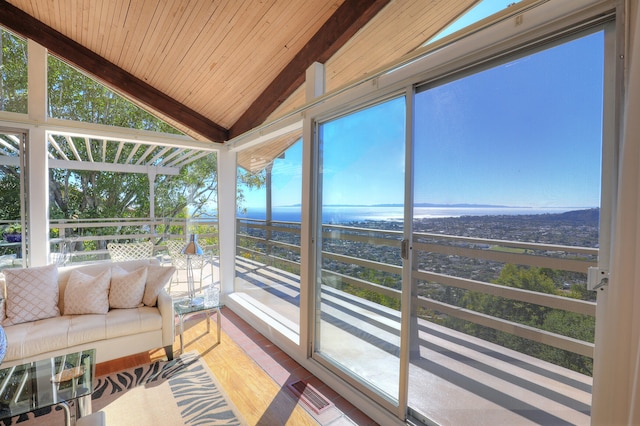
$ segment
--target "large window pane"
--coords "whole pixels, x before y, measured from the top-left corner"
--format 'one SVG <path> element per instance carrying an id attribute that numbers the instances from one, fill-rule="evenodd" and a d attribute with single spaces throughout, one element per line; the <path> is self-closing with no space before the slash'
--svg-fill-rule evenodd
<path id="1" fill-rule="evenodd" d="M 48 55 L 48 112 L 50 117 L 61 119 L 139 129 L 149 130 L 168 133 L 179 134 L 180 132 L 161 120 L 64 62 L 58 58 Z"/>
<path id="2" fill-rule="evenodd" d="M 21 194 L 24 190 L 24 169 L 22 160 L 26 146 L 26 134 L 0 130 L 0 269 L 26 265 L 26 238 L 25 226 L 26 224 L 24 212 L 26 207 Z"/>
<path id="3" fill-rule="evenodd" d="M 25 40 L 10 33 L 4 30 L 0 29 L 0 111 L 5 111 L 27 114 L 27 97 L 28 93 L 27 86 L 27 44 Z"/>
<path id="4" fill-rule="evenodd" d="M 465 424 L 480 415 L 490 424 L 555 423 L 588 424 L 595 318 L 595 293 L 586 289 L 586 271 L 598 261 L 603 101 L 603 32 L 598 32 L 447 83 L 424 88 L 416 95 L 414 245 L 419 351 L 413 353 L 410 381 L 409 406 L 440 423 Z"/>
<path id="5" fill-rule="evenodd" d="M 405 97 L 399 97 L 323 123 L 319 127 L 319 181 L 318 202 L 321 220 L 316 232 L 319 237 L 316 264 L 316 314 L 314 356 L 350 380 L 365 386 L 391 404 L 398 404 L 400 380 L 400 294 L 402 290 L 402 260 L 399 241 L 403 238 L 405 147 Z"/>
<path id="6" fill-rule="evenodd" d="M 265 320 L 270 326 L 295 343 L 299 344 L 300 324 L 300 243 L 302 160 L 302 144 L 299 130 L 238 154 L 237 235 L 235 299 Z"/>
<path id="7" fill-rule="evenodd" d="M 197 234 L 199 243 L 209 260 L 215 261 L 218 253 L 217 204 L 217 154 L 184 151 L 183 149 L 104 138 L 73 136 L 51 132 L 48 136 L 50 163 L 49 177 L 50 261 L 58 264 L 104 260 L 110 258 L 109 243 L 131 243 L 153 241 L 154 253 L 168 262 L 172 260 L 166 247 L 169 239 L 184 246 L 188 235 Z M 213 266 L 209 263 L 196 272 L 198 288 L 201 280 L 204 286 L 211 281 L 218 281 L 216 262 Z M 178 259 L 175 265 L 182 268 L 174 278 L 174 283 L 186 283 L 184 263 Z M 178 291 L 180 286 L 172 285 L 171 291 Z"/>

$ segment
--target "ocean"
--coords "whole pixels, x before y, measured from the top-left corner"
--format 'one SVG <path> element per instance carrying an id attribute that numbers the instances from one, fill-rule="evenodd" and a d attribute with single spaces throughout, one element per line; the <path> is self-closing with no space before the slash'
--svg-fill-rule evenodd
<path id="1" fill-rule="evenodd" d="M 470 216 L 515 215 L 526 215 L 563 213 L 568 211 L 584 209 L 577 207 L 534 208 L 518 207 L 415 207 L 413 219 Z M 394 206 L 332 206 L 323 208 L 323 223 L 349 223 L 363 221 L 400 221 L 403 217 L 403 208 Z M 278 221 L 301 222 L 301 208 L 297 206 L 273 207 L 272 219 Z M 247 208 L 247 213 L 237 215 L 241 218 L 260 219 L 265 220 L 267 211 L 263 208 Z"/>

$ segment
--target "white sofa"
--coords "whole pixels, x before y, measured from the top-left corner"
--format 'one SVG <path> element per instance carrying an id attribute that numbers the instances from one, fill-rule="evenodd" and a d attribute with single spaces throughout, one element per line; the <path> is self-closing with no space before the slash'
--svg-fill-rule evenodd
<path id="1" fill-rule="evenodd" d="M 58 304 L 59 315 L 44 319 L 9 325 L 3 322 L 8 344 L 5 358 L 0 365 L 1 369 L 33 360 L 46 358 L 87 349 L 96 349 L 97 363 L 163 347 L 168 358 L 173 359 L 172 348 L 175 336 L 175 322 L 172 299 L 162 286 L 159 291 L 156 306 L 142 306 L 126 309 L 117 309 L 111 308 L 104 314 L 93 314 L 65 315 L 65 291 L 73 270 L 92 276 L 97 276 L 116 265 L 129 272 L 144 268 L 148 271 L 160 268 L 156 260 L 151 259 L 126 262 L 109 262 L 57 268 L 58 289 L 59 293 Z M 172 267 L 165 273 L 162 269 L 163 280 L 174 272 Z M 5 289 L 8 299 L 4 301 L 11 304 L 10 293 Z"/>

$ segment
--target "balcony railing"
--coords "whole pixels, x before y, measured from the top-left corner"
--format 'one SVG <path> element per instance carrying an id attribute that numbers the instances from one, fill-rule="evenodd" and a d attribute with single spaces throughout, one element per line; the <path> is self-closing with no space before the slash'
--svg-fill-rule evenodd
<path id="1" fill-rule="evenodd" d="M 184 239 L 187 234 L 197 233 L 199 242 L 208 252 L 218 253 L 217 219 L 191 218 L 187 219 L 143 218 L 109 218 L 107 219 L 50 220 L 50 232 L 57 237 L 50 238 L 50 250 L 53 260 L 59 263 L 66 263 L 99 261 L 109 259 L 107 245 L 112 242 L 131 242 L 152 241 L 155 245 L 154 253 L 161 254 L 166 250 L 163 242 L 170 239 Z"/>
<path id="2" fill-rule="evenodd" d="M 593 297 L 586 289 L 586 271 L 597 262 L 598 248 L 592 248 L 415 232 L 412 241 L 414 265 L 412 272 L 414 316 L 409 371 L 409 409 L 414 417 L 449 424 L 475 424 L 481 415 L 486 424 L 584 424 L 589 422 L 592 381 L 590 375 L 593 352 L 594 301 L 574 298 L 578 295 Z M 350 340 L 348 352 L 343 354 L 346 364 L 375 369 L 372 359 L 379 360 L 381 368 L 398 363 L 401 320 L 399 311 L 402 282 L 401 242 L 403 234 L 399 223 L 370 222 L 370 227 L 325 224 L 322 228 L 322 322 L 339 325 L 341 338 Z M 237 226 L 236 292 L 232 298 L 240 306 L 267 323 L 267 330 L 277 329 L 286 337 L 297 343 L 300 317 L 300 223 L 291 222 L 239 219 Z M 582 338 L 576 338 L 542 324 L 535 326 L 505 312 L 490 313 L 467 308 L 461 301 L 465 295 L 483 297 L 551 318 L 559 318 L 571 329 L 577 316 L 584 326 Z M 547 293 L 493 283 L 507 267 L 525 274 L 533 270 L 568 279 Z M 398 377 L 391 368 L 383 375 L 366 375 L 372 386 L 391 394 L 397 386 Z"/>
<path id="3" fill-rule="evenodd" d="M 425 233 L 414 233 L 413 255 L 416 260 L 411 276 L 419 289 L 412 302 L 424 312 L 434 312 L 573 353 L 592 358 L 594 347 L 593 341 L 585 341 L 504 318 L 499 318 L 429 297 L 420 290 L 424 285 L 448 287 L 458 290 L 469 291 L 595 318 L 595 302 L 490 283 L 485 281 L 432 271 L 420 260 L 423 255 L 463 258 L 487 262 L 487 267 L 498 270 L 506 263 L 581 274 L 585 286 L 588 267 L 596 265 L 598 248 L 521 242 Z M 323 251 L 323 277 L 328 284 L 337 282 L 393 299 L 399 306 L 401 266 L 400 253 L 402 231 L 337 225 L 323 225 L 323 238 L 332 251 Z M 239 219 L 237 254 L 299 274 L 300 239 L 300 223 L 290 222 Z M 375 271 L 370 275 L 389 278 L 384 285 L 364 278 L 363 270 Z"/>

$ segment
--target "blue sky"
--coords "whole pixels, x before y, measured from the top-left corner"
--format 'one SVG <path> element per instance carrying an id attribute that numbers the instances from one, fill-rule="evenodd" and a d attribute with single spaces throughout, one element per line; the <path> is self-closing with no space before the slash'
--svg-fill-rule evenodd
<path id="1" fill-rule="evenodd" d="M 590 207 L 599 205 L 600 187 L 602 116 L 603 42 L 602 33 L 598 33 L 429 90 L 417 95 L 416 144 L 416 201 L 429 201 L 441 203 L 477 203 L 522 206 Z"/>
<path id="2" fill-rule="evenodd" d="M 468 12 L 455 21 L 448 27 L 429 41 L 432 42 L 451 34 L 480 20 L 498 12 L 506 8 L 511 4 L 519 2 L 521 0 L 483 0 L 475 6 Z"/>
<path id="3" fill-rule="evenodd" d="M 602 34 L 598 33 L 449 83 L 439 85 L 418 94 L 416 99 L 415 180 L 414 201 L 447 204 L 465 203 L 539 207 L 591 207 L 599 205 L 603 50 Z M 404 99 L 396 99 L 322 125 L 324 148 L 322 179 L 324 204 L 367 204 L 402 203 L 404 187 Z M 276 159 L 273 170 L 273 206 L 300 204 L 302 145 L 297 143 L 287 151 L 284 159 Z M 246 207 L 265 206 L 265 190 L 248 193 Z M 484 1 L 480 12 L 484 17 L 511 2 Z"/>

